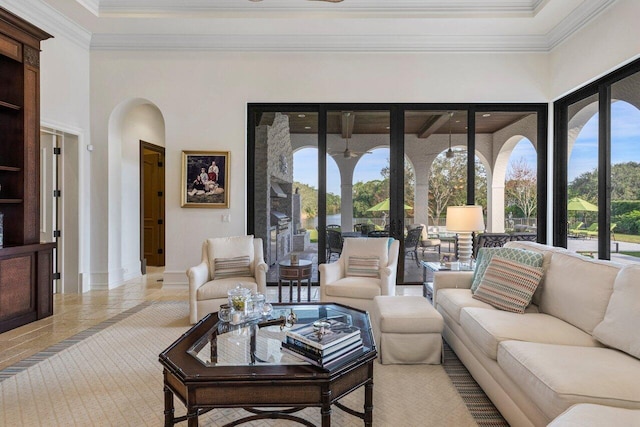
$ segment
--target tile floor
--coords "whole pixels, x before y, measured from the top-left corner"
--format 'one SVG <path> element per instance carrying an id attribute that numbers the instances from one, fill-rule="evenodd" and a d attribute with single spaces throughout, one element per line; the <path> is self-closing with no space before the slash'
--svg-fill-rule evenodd
<path id="1" fill-rule="evenodd" d="M 188 300 L 188 288 L 162 288 L 162 278 L 163 268 L 148 267 L 148 274 L 138 279 L 131 280 L 116 288 L 106 291 L 92 291 L 82 294 L 55 294 L 54 299 L 54 315 L 4 333 L 0 334 L 0 370 L 12 365 L 23 359 L 32 355 L 145 301 L 166 300 Z M 422 295 L 422 286 L 398 286 L 397 295 Z M 267 301 L 277 302 L 277 287 L 271 285 L 267 290 Z M 315 285 L 312 289 L 312 300 L 318 300 L 319 290 Z M 283 286 L 283 301 L 288 301 L 289 291 Z M 302 291 L 302 300 L 306 302 L 306 285 Z"/>

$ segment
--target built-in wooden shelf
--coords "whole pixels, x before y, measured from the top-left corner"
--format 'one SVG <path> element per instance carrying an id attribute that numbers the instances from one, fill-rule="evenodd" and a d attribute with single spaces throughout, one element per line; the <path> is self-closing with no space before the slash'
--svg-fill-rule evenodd
<path id="1" fill-rule="evenodd" d="M 14 199 L 4 198 L 0 198 L 0 204 L 18 204 L 23 202 L 23 199 Z"/>
<path id="2" fill-rule="evenodd" d="M 14 104 L 6 102 L 0 100 L 0 108 L 2 108 L 19 111 L 20 109 L 21 111 L 21 106 Z"/>
<path id="3" fill-rule="evenodd" d="M 4 171 L 17 172 L 21 171 L 21 168 L 17 167 L 8 166 L 4 166 L 0 165 L 0 171 Z"/>

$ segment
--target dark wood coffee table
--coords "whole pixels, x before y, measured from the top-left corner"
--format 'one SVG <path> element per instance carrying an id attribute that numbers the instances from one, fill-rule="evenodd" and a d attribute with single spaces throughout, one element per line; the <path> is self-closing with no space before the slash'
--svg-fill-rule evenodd
<path id="1" fill-rule="evenodd" d="M 283 336 L 279 326 L 258 327 L 258 320 L 238 326 L 220 322 L 216 313 L 209 314 L 159 355 L 164 377 L 165 427 L 186 420 L 189 426 L 198 426 L 198 416 L 215 408 L 243 408 L 253 414 L 226 425 L 233 426 L 257 419 L 287 419 L 309 426 L 314 424 L 293 414 L 307 407 L 320 407 L 322 427 L 331 426 L 332 405 L 364 420 L 364 426 L 373 426 L 373 363 L 377 356 L 368 314 L 362 311 L 338 304 L 301 304 L 274 304 L 273 318 L 294 311 L 298 317 L 298 324 L 308 323 L 320 318 L 335 317 L 361 328 L 364 348 L 331 370 L 322 369 L 282 353 L 279 344 Z M 364 385 L 365 398 L 363 412 L 356 411 L 341 404 L 338 400 Z M 174 417 L 174 394 L 183 402 L 187 410 L 186 416 Z"/>

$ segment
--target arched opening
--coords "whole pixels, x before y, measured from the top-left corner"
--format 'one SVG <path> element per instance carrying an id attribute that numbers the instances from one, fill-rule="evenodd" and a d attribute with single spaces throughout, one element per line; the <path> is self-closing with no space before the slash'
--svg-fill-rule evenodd
<path id="1" fill-rule="evenodd" d="M 141 210 L 140 165 L 140 142 L 145 141 L 160 147 L 165 147 L 165 125 L 163 116 L 158 107 L 148 100 L 137 98 L 124 101 L 113 110 L 109 119 L 107 168 L 109 177 L 108 194 L 108 241 L 103 243 L 107 246 L 109 278 L 108 279 L 108 288 L 141 275 L 143 264 L 141 260 L 141 242 L 125 238 L 125 236 L 141 236 Z"/>

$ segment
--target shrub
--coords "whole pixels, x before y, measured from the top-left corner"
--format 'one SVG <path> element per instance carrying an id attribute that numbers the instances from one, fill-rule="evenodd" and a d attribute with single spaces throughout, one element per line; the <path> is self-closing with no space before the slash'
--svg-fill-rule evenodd
<path id="1" fill-rule="evenodd" d="M 633 211 L 623 214 L 612 217 L 612 223 L 617 223 L 616 231 L 625 234 L 633 234 L 635 235 L 640 234 L 640 210 L 633 210 Z"/>

